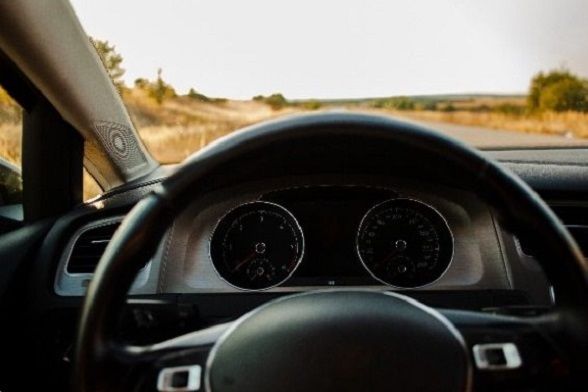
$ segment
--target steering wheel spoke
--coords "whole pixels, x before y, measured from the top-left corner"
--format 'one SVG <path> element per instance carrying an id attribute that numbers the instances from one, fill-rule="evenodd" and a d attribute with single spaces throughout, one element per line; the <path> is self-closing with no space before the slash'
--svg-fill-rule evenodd
<path id="1" fill-rule="evenodd" d="M 112 352 L 113 363 L 119 368 L 119 374 L 125 373 L 127 378 L 132 379 L 130 386 L 138 386 L 137 390 L 146 390 L 171 391 L 175 389 L 186 391 L 202 390 L 204 369 L 210 351 L 219 338 L 228 330 L 233 323 L 229 322 L 212 326 L 164 341 L 146 346 L 123 346 Z"/>
<path id="2" fill-rule="evenodd" d="M 519 317 L 471 311 L 445 310 L 440 312 L 458 329 L 465 340 L 474 370 L 474 390 L 479 391 L 574 390 L 568 358 L 565 357 L 555 341 L 558 328 L 557 318 L 549 315 L 536 317 Z"/>

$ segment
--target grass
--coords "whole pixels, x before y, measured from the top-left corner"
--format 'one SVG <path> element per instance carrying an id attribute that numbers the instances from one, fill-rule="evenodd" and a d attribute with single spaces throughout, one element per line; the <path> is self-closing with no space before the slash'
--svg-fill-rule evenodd
<path id="1" fill-rule="evenodd" d="M 160 106 L 140 91 L 134 90 L 125 93 L 124 99 L 129 109 L 131 116 L 139 131 L 140 135 L 149 150 L 157 160 L 163 163 L 175 163 L 181 161 L 194 152 L 220 137 L 251 124 L 300 111 L 298 108 L 290 107 L 274 110 L 263 102 L 251 101 L 239 101 L 205 102 L 187 97 L 179 97 L 165 101 Z"/>
<path id="2" fill-rule="evenodd" d="M 476 126 L 493 129 L 515 131 L 536 134 L 545 134 L 579 138 L 588 138 L 588 113 L 569 112 L 557 113 L 550 112 L 531 115 L 511 115 L 502 113 L 484 112 L 474 112 L 460 110 L 452 112 L 428 111 L 408 111 L 400 114 L 419 120 L 449 123 L 470 126 Z"/>

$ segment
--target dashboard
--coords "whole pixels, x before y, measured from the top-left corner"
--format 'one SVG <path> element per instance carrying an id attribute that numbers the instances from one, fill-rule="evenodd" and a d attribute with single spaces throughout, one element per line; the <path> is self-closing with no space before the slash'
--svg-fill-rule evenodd
<path id="1" fill-rule="evenodd" d="M 377 160 L 341 173 L 309 174 L 313 168 L 307 167 L 286 176 L 268 172 L 255 181 L 243 180 L 242 173 L 255 168 L 240 168 L 222 185 L 197 195 L 169 227 L 151 260 L 138 275 L 130 295 L 139 298 L 181 298 L 191 302 L 209 298 L 219 307 L 217 300 L 230 296 L 226 304 L 240 303 L 244 311 L 273 297 L 288 293 L 338 287 L 404 291 L 428 304 L 469 308 L 540 305 L 553 303 L 553 294 L 533 255 L 533 244 L 523 244 L 501 224 L 488 204 L 456 179 L 454 183 L 408 175 L 400 167 L 397 175 L 380 174 L 372 168 L 382 163 Z M 109 193 L 59 220 L 46 242 L 44 269 L 38 276 L 51 281 L 50 296 L 60 303 L 80 302 L 92 277 L 92 272 L 112 235 L 130 208 L 174 171 L 174 166 L 166 166 L 152 178 Z M 579 192 L 583 191 L 584 167 L 575 163 L 576 156 L 568 151 L 542 150 L 538 151 L 501 151 L 487 152 L 519 175 L 546 199 L 581 244 L 587 243 L 588 209 Z M 303 155 L 299 158 L 309 163 L 309 156 Z"/>
<path id="2" fill-rule="evenodd" d="M 347 163 L 360 161 L 351 156 L 314 171 L 311 164 L 319 151 L 309 151 L 307 143 L 296 161 L 259 175 L 257 180 L 244 180 L 246 171 L 256 170 L 253 166 L 236 167 L 222 185 L 198 194 L 167 230 L 150 262 L 139 274 L 131 291 L 131 296 L 206 296 L 229 295 L 240 296 L 250 307 L 255 305 L 246 294 L 274 295 L 335 287 L 351 287 L 384 290 L 401 290 L 420 297 L 428 294 L 441 299 L 434 304 L 445 304 L 448 295 L 476 308 L 510 305 L 550 304 L 553 300 L 549 285 L 534 258 L 532 244 L 523 244 L 501 224 L 487 203 L 466 187 L 460 186 L 461 179 L 445 183 L 433 177 L 412 176 L 401 166 L 392 171 L 403 175 L 379 174 L 386 159 L 374 153 L 371 161 L 352 167 Z M 174 171 L 174 167 L 163 167 L 155 179 L 112 192 L 60 220 L 52 232 L 46 265 L 51 266 L 58 259 L 56 268 L 47 272 L 52 282 L 52 294 L 60 298 L 82 298 L 98 260 L 121 220 L 133 205 Z M 588 222 L 585 205 L 570 189 L 580 193 L 585 169 L 574 163 L 574 154 L 552 150 L 530 152 L 495 151 L 491 155 L 513 170 L 543 195 L 582 245 Z M 268 162 L 280 162 L 279 158 L 270 154 Z"/>
<path id="3" fill-rule="evenodd" d="M 292 293 L 340 287 L 399 291 L 430 306 L 507 312 L 518 311 L 530 312 L 553 303 L 552 291 L 533 255 L 533 244 L 523 244 L 505 228 L 488 204 L 469 189 L 440 183 L 436 180 L 384 175 L 348 174 L 270 176 L 258 181 L 235 181 L 194 197 L 188 206 L 171 224 L 150 261 L 139 273 L 131 290 L 122 323 L 121 337 L 139 344 L 156 342 L 211 325 L 231 320 L 273 299 Z M 43 242 L 31 284 L 30 313 L 40 315 L 28 336 L 36 336 L 45 356 L 39 364 L 53 363 L 52 374 L 67 379 L 71 364 L 69 360 L 80 305 L 97 263 L 108 242 L 129 210 L 175 169 L 167 165 L 154 177 L 111 192 L 65 215 L 56 221 Z M 575 163 L 588 154 L 576 158 L 568 151 L 502 151 L 486 152 L 517 173 L 543 197 L 568 227 L 584 250 L 588 252 L 588 210 L 585 166 Z M 286 235 L 287 248 L 270 252 L 273 242 L 282 243 L 282 235 Z M 422 268 L 415 265 L 427 256 L 429 261 Z M 262 216 L 268 225 L 260 229 L 257 225 Z M 230 272 L 246 260 L 234 273 Z M 374 239 L 373 247 L 366 241 Z"/>
<path id="4" fill-rule="evenodd" d="M 295 292 L 330 287 L 353 287 L 404 290 L 509 290 L 513 288 L 499 228 L 487 206 L 470 191 L 396 178 L 365 176 L 307 176 L 298 178 L 290 177 L 242 184 L 210 193 L 193 201 L 171 226 L 152 260 L 137 277 L 132 294 L 274 292 Z M 61 257 L 55 281 L 55 291 L 62 296 L 81 296 L 91 277 L 91 270 L 72 270 L 77 250 L 89 246 L 87 234 L 98 235 L 97 228 L 111 225 L 114 230 L 123 216 L 106 219 L 83 226 L 73 235 Z M 100 240 L 104 248 L 108 240 Z"/>

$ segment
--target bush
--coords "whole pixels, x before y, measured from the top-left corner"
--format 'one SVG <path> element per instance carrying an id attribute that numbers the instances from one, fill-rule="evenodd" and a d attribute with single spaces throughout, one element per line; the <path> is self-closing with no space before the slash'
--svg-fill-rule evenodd
<path id="1" fill-rule="evenodd" d="M 588 92 L 587 81 L 584 80 L 566 70 L 555 70 L 545 74 L 541 72 L 532 79 L 527 101 L 527 106 L 530 111 L 546 111 L 546 110 L 559 112 L 566 111 L 588 111 Z"/>
<path id="2" fill-rule="evenodd" d="M 491 112 L 494 110 L 490 105 L 486 104 L 478 104 L 480 105 L 476 105 L 469 108 L 470 111 L 477 113 L 486 113 Z"/>
<path id="3" fill-rule="evenodd" d="M 209 102 L 212 100 L 211 99 L 203 94 L 197 92 L 194 88 L 190 88 L 190 89 L 187 95 L 189 98 L 203 102 Z"/>
<path id="4" fill-rule="evenodd" d="M 422 106 L 422 110 L 430 111 L 434 111 L 438 110 L 437 103 L 436 101 L 425 101 Z"/>
<path id="5" fill-rule="evenodd" d="M 379 99 L 372 101 L 371 106 L 375 108 L 385 109 L 400 110 L 415 110 L 416 106 L 415 101 L 410 98 L 406 97 L 394 97 L 392 98 L 385 98 Z"/>
<path id="6" fill-rule="evenodd" d="M 370 102 L 370 106 L 377 109 L 380 109 L 385 107 L 384 105 L 385 101 L 380 99 L 373 101 Z"/>
<path id="7" fill-rule="evenodd" d="M 396 99 L 392 102 L 392 106 L 396 109 L 399 110 L 414 110 L 415 108 L 415 103 L 412 99 L 403 97 L 401 97 Z"/>
<path id="8" fill-rule="evenodd" d="M 451 103 L 447 103 L 449 104 L 445 104 L 441 109 L 441 111 L 446 112 L 452 112 L 456 111 L 456 110 L 455 106 Z"/>
<path id="9" fill-rule="evenodd" d="M 524 114 L 525 110 L 524 106 L 512 104 L 513 103 L 504 103 L 496 106 L 491 110 L 497 113 L 509 115 L 520 115 Z"/>
<path id="10" fill-rule="evenodd" d="M 305 101 L 302 105 L 304 109 L 309 110 L 317 110 L 321 108 L 322 106 L 321 102 L 317 100 L 308 100 L 310 101 Z"/>
<path id="11" fill-rule="evenodd" d="M 288 102 L 286 98 L 280 93 L 276 93 L 267 97 L 261 96 L 257 96 L 253 98 L 256 101 L 262 101 L 266 104 L 270 106 L 273 110 L 279 110 L 283 108 L 288 105 Z"/>

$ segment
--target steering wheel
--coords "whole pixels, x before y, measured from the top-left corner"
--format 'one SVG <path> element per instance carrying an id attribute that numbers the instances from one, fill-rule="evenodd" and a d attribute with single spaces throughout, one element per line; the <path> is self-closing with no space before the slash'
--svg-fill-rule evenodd
<path id="1" fill-rule="evenodd" d="M 462 143 L 425 128 L 383 117 L 344 113 L 327 113 L 287 118 L 258 125 L 231 134 L 195 154 L 131 210 L 112 239 L 98 265 L 83 304 L 75 350 L 74 387 L 78 391 L 153 390 L 157 386 L 162 390 L 253 391 L 409 391 L 536 390 L 557 386 L 558 390 L 588 387 L 577 383 L 575 376 L 588 369 L 588 265 L 568 231 L 536 193 L 502 166 Z M 304 167 L 304 159 L 313 159 L 312 170 L 324 173 L 352 169 L 355 155 L 366 162 L 378 162 L 377 168 L 392 174 L 399 165 L 415 166 L 440 178 L 461 179 L 493 208 L 502 224 L 522 238 L 533 238 L 538 259 L 556 294 L 556 304 L 544 313 L 522 316 L 511 316 L 481 312 L 431 308 L 396 292 L 338 289 L 283 296 L 254 310 L 236 320 L 148 346 L 134 346 L 116 339 L 117 324 L 135 275 L 151 257 L 172 221 L 198 196 L 236 180 L 260 179 L 273 174 L 292 175 L 311 170 Z"/>

